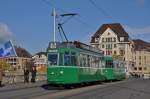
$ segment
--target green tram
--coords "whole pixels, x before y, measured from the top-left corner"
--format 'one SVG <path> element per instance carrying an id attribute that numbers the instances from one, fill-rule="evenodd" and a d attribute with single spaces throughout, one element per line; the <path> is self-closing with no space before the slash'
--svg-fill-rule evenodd
<path id="1" fill-rule="evenodd" d="M 47 78 L 48 84 L 54 84 L 65 85 L 76 84 L 94 82 L 98 81 L 115 80 L 120 80 L 125 78 L 124 66 L 118 66 L 122 63 L 116 62 L 114 63 L 119 65 L 115 66 L 114 65 L 112 57 L 104 57 L 103 51 L 96 49 L 88 45 L 76 41 L 74 42 L 69 42 L 55 43 L 50 43 L 48 48 L 47 51 L 48 63 L 47 74 Z"/>
<path id="2" fill-rule="evenodd" d="M 105 76 L 106 80 L 120 80 L 125 79 L 126 74 L 125 73 L 125 65 L 124 61 L 118 59 L 114 59 L 110 56 L 105 56 L 103 61 L 105 65 L 105 66 L 103 70 L 103 75 Z"/>

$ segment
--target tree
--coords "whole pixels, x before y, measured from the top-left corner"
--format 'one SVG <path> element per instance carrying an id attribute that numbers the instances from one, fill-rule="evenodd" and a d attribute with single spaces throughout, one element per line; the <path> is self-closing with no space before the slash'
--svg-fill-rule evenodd
<path id="1" fill-rule="evenodd" d="M 8 63 L 4 60 L 0 60 L 0 68 L 4 70 L 5 71 L 6 70 L 10 70 L 10 66 L 11 67 L 9 63 Z"/>

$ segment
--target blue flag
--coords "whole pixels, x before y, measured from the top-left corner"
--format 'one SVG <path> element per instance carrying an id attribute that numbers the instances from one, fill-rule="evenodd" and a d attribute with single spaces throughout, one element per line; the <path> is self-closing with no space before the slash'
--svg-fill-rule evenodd
<path id="1" fill-rule="evenodd" d="M 0 49 L 0 55 L 1 59 L 3 57 L 12 57 L 17 56 L 16 53 L 16 52 L 10 40 L 8 42 L 4 43 L 3 48 Z"/>

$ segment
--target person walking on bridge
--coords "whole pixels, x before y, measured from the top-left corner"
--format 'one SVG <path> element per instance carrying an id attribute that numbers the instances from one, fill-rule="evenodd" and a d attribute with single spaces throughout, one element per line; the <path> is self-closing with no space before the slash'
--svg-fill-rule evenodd
<path id="1" fill-rule="evenodd" d="M 35 81 L 36 78 L 36 71 L 37 73 L 36 68 L 37 67 L 33 66 L 31 72 L 31 77 L 32 75 L 31 81 L 33 84 L 36 80 Z"/>
<path id="2" fill-rule="evenodd" d="M 24 82 L 27 83 L 29 82 L 29 71 L 26 67 L 24 70 Z"/>

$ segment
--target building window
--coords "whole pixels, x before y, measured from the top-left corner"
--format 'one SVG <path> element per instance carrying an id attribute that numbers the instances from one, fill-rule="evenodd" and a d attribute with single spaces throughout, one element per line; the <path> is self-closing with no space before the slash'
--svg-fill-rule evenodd
<path id="1" fill-rule="evenodd" d="M 112 38 L 110 38 L 110 42 L 112 42 Z"/>
<path id="2" fill-rule="evenodd" d="M 144 66 L 144 70 L 147 70 L 146 66 L 145 68 Z"/>
<path id="3" fill-rule="evenodd" d="M 139 60 L 141 60 L 141 56 L 139 56 Z"/>
<path id="4" fill-rule="evenodd" d="M 110 49 L 110 44 L 108 44 L 108 49 Z"/>
<path id="5" fill-rule="evenodd" d="M 116 42 L 116 38 L 115 37 L 113 38 L 114 42 Z"/>
<path id="6" fill-rule="evenodd" d="M 108 38 L 106 38 L 106 42 L 108 42 Z"/>
<path id="7" fill-rule="evenodd" d="M 114 51 L 114 54 L 116 54 L 116 51 Z"/>
<path id="8" fill-rule="evenodd" d="M 141 62 L 139 62 L 139 65 L 141 65 Z"/>
<path id="9" fill-rule="evenodd" d="M 116 46 L 118 45 L 114 44 L 114 48 L 118 47 Z"/>
<path id="10" fill-rule="evenodd" d="M 120 55 L 124 56 L 122 55 L 124 55 L 124 50 L 120 50 Z"/>
<path id="11" fill-rule="evenodd" d="M 102 38 L 102 42 L 104 42 L 104 38 Z"/>
<path id="12" fill-rule="evenodd" d="M 142 67 L 139 67 L 139 70 L 142 71 Z"/>
<path id="13" fill-rule="evenodd" d="M 106 51 L 106 55 L 112 55 L 112 51 Z"/>
<path id="14" fill-rule="evenodd" d="M 110 38 L 108 38 L 108 42 L 110 42 Z"/>
<path id="15" fill-rule="evenodd" d="M 106 44 L 106 49 L 108 49 L 108 44 Z"/>
<path id="16" fill-rule="evenodd" d="M 134 70 L 137 70 L 137 67 L 134 67 Z"/>
<path id="17" fill-rule="evenodd" d="M 102 48 L 105 48 L 105 45 L 103 43 Z"/>
<path id="18" fill-rule="evenodd" d="M 110 49 L 112 49 L 112 44 L 110 44 Z"/>

